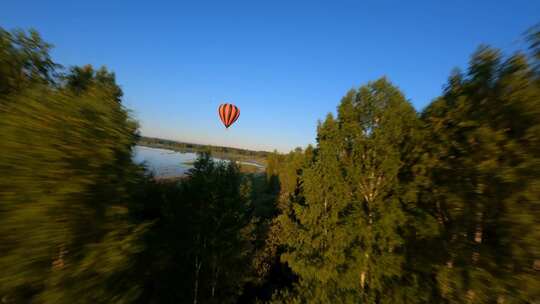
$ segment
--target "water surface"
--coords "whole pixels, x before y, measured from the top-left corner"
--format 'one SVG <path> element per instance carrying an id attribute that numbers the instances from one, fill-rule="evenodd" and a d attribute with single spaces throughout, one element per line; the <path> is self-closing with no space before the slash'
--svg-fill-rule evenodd
<path id="1" fill-rule="evenodd" d="M 176 177 L 184 175 L 187 171 L 193 167 L 193 163 L 197 157 L 197 153 L 185 152 L 187 153 L 173 151 L 168 149 L 154 148 L 143 146 L 135 146 L 133 153 L 133 160 L 137 163 L 144 163 L 150 171 L 152 171 L 155 176 L 160 177 Z M 254 162 L 242 161 L 238 161 L 237 163 L 250 166 L 254 166 L 260 169 L 264 169 L 263 165 Z M 217 158 L 212 158 L 217 161 L 229 161 Z"/>
<path id="2" fill-rule="evenodd" d="M 196 159 L 196 153 L 182 153 L 165 149 L 153 148 L 142 146 L 135 146 L 133 154 L 133 160 L 137 163 L 144 163 L 150 171 L 152 171 L 155 176 L 162 177 L 175 177 L 184 175 L 192 166 L 192 164 Z"/>

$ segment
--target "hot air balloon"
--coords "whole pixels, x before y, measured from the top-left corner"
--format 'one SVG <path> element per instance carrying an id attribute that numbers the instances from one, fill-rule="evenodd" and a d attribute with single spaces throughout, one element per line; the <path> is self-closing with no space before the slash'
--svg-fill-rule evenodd
<path id="1" fill-rule="evenodd" d="M 235 105 L 227 103 L 223 104 L 221 104 L 218 109 L 218 113 L 221 120 L 226 128 L 230 127 L 239 117 L 240 115 L 240 110 Z"/>

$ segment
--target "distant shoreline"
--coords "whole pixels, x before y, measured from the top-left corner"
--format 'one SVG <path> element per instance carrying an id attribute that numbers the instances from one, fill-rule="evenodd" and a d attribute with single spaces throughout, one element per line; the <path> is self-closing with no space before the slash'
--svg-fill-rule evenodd
<path id="1" fill-rule="evenodd" d="M 168 169 L 163 170 L 163 168 L 159 169 L 155 168 L 151 169 L 153 161 L 149 161 L 149 169 L 154 171 L 154 177 L 156 180 L 169 181 L 174 181 L 184 179 L 188 169 L 193 167 L 196 159 L 195 151 L 182 151 L 170 149 L 161 145 L 159 146 L 140 144 L 140 143 L 135 146 L 141 154 L 145 149 L 150 153 L 156 153 L 166 158 L 173 157 L 172 154 L 178 154 L 180 158 L 178 163 L 176 165 L 172 165 L 171 168 L 177 167 L 179 165 L 186 168 L 182 173 L 174 174 L 167 173 Z M 212 159 L 219 162 L 222 161 L 234 161 L 239 168 L 240 172 L 248 174 L 264 174 L 266 167 L 262 164 L 255 162 L 246 160 L 236 159 L 223 154 L 219 155 L 212 154 Z M 182 160 L 187 154 L 191 154 L 188 159 Z"/>
<path id="2" fill-rule="evenodd" d="M 270 152 L 262 151 L 255 151 L 251 150 L 227 147 L 204 145 L 180 142 L 164 139 L 142 136 L 137 143 L 137 145 L 144 147 L 160 149 L 183 153 L 211 152 L 212 156 L 217 158 L 234 160 L 243 165 L 254 166 L 260 169 L 264 169 L 266 166 L 266 158 Z"/>

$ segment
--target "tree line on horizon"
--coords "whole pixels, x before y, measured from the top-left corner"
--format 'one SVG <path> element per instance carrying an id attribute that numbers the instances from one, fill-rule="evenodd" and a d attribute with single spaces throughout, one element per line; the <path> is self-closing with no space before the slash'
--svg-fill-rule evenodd
<path id="1" fill-rule="evenodd" d="M 243 174 L 235 163 L 214 161 L 208 153 L 201 153 L 185 179 L 171 181 L 157 180 L 142 167 L 132 162 L 132 149 L 140 140 L 137 123 L 122 104 L 122 91 L 111 71 L 86 66 L 65 68 L 54 62 L 49 55 L 51 46 L 34 31 L 7 31 L 0 28 L 0 270 L 0 303 L 449 303 L 535 303 L 540 301 L 540 65 L 540 29 L 534 27 L 528 34 L 529 49 L 507 56 L 493 48 L 482 46 L 471 58 L 467 71 L 453 71 L 441 95 L 419 114 L 397 87 L 384 77 L 348 91 L 337 106 L 337 115 L 328 115 L 317 127 L 317 144 L 285 154 L 268 153 L 265 174 Z"/>
<path id="2" fill-rule="evenodd" d="M 231 158 L 241 160 L 264 162 L 268 156 L 270 152 L 264 151 L 259 151 L 239 148 L 219 146 L 200 144 L 181 142 L 173 140 L 144 136 L 141 136 L 138 142 L 139 145 L 151 147 L 168 149 L 184 153 L 189 152 L 193 153 L 202 152 L 208 152 L 215 156 L 226 158 Z"/>

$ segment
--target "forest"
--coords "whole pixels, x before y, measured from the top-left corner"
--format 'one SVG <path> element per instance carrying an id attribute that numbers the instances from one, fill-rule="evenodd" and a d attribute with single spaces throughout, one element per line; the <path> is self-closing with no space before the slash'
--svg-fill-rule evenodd
<path id="1" fill-rule="evenodd" d="M 267 153 L 265 173 L 242 173 L 234 162 L 216 162 L 208 152 L 201 152 L 185 179 L 157 180 L 142 166 L 132 162 L 132 149 L 141 139 L 138 123 L 123 104 L 123 93 L 113 72 L 105 67 L 80 66 L 64 67 L 51 58 L 51 46 L 34 30 L 0 30 L 0 303 L 443 303 L 540 303 L 540 27 L 526 33 L 527 47 L 510 55 L 485 45 L 472 54 L 466 71 L 451 71 L 443 91 L 419 113 L 395 83 L 383 76 L 344 93 L 335 115 L 330 114 L 318 123 L 316 144 L 286 153 Z"/>

